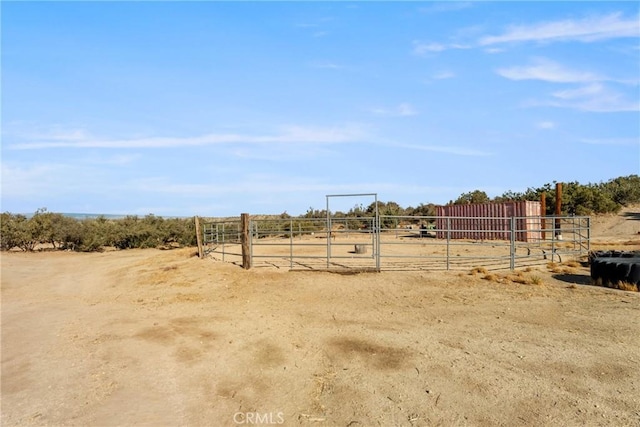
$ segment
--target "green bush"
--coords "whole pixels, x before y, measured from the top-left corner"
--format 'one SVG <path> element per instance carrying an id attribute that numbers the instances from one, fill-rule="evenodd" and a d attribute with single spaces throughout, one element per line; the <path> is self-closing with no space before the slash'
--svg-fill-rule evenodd
<path id="1" fill-rule="evenodd" d="M 49 212 L 45 208 L 37 210 L 33 216 L 28 219 L 25 215 L 1 213 L 0 234 L 0 249 L 5 251 L 17 248 L 27 251 L 32 251 L 40 244 L 50 244 L 55 249 L 82 251 L 98 251 L 106 247 L 115 247 L 119 249 L 166 247 L 171 244 L 179 246 L 194 246 L 196 241 L 194 220 L 190 218 L 178 218 L 166 219 L 149 214 L 143 218 L 128 216 L 122 219 L 113 220 L 102 217 L 80 220 L 68 217 L 61 214 Z"/>
<path id="2" fill-rule="evenodd" d="M 0 246 L 2 250 L 9 250 L 17 247 L 25 251 L 29 251 L 33 250 L 38 242 L 34 235 L 32 226 L 26 216 L 18 214 L 3 213 L 1 217 L 0 232 Z"/>

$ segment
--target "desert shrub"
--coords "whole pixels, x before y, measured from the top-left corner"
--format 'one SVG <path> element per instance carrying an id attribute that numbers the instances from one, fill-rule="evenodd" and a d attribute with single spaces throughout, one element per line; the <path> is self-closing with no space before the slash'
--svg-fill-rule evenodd
<path id="1" fill-rule="evenodd" d="M 15 215 L 5 212 L 0 215 L 0 249 L 4 251 L 9 250 L 17 246 L 17 239 L 15 227 Z"/>
<path id="2" fill-rule="evenodd" d="M 102 217 L 81 220 L 50 212 L 45 209 L 40 209 L 31 217 L 2 212 L 0 220 L 0 248 L 5 251 L 16 247 L 26 251 L 33 251 L 39 243 L 47 243 L 58 249 L 82 251 L 97 251 L 107 247 L 115 247 L 119 249 L 162 247 L 172 244 L 180 246 L 196 246 L 195 224 L 192 218 L 175 218 L 167 219 L 152 215 L 143 217 L 131 216 L 115 220 Z"/>
<path id="3" fill-rule="evenodd" d="M 119 220 L 110 221 L 110 226 L 106 233 L 103 229 L 102 234 L 107 237 L 107 244 L 120 249 L 143 248 L 153 248 L 162 247 L 167 245 L 173 243 L 183 246 L 192 246 L 196 245 L 195 224 L 192 218 L 177 218 L 165 219 L 161 217 L 150 214 L 142 218 L 135 216 L 128 216 Z"/>
<path id="4" fill-rule="evenodd" d="M 115 246 L 116 234 L 117 227 L 116 221 L 107 219 L 103 216 L 93 219 L 75 220 L 80 226 L 79 228 L 69 227 L 70 235 L 73 237 L 70 242 L 70 248 L 80 251 L 98 251 L 107 246 Z M 79 231 L 79 236 L 72 234 Z"/>
<path id="5" fill-rule="evenodd" d="M 18 247 L 24 250 L 28 250 L 30 244 L 26 244 L 25 240 L 30 242 L 28 230 L 28 221 L 25 215 L 16 215 L 9 213 L 2 213 L 0 220 L 0 246 L 2 250 L 9 250 Z M 35 241 L 32 245 L 35 246 Z"/>
<path id="6" fill-rule="evenodd" d="M 3 250 L 9 250 L 15 247 L 17 247 L 25 251 L 33 251 L 39 242 L 38 230 L 36 224 L 28 219 L 25 215 L 17 214 L 18 215 L 6 214 L 4 215 L 2 223 L 2 246 Z"/>
<path id="7" fill-rule="evenodd" d="M 161 244 L 160 238 L 161 232 L 160 228 L 163 226 L 162 218 L 149 215 L 142 219 L 135 215 L 131 215 L 115 222 L 116 226 L 113 235 L 112 245 L 119 249 L 146 248 L 155 247 Z"/>

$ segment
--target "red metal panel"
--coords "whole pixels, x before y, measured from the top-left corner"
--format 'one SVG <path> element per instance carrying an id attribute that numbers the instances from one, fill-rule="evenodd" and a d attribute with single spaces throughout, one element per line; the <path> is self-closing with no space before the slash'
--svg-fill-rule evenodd
<path id="1" fill-rule="evenodd" d="M 447 222 L 446 217 L 450 217 L 451 233 L 451 238 L 460 239 L 473 239 L 477 240 L 490 239 L 499 239 L 506 240 L 510 239 L 510 217 L 516 217 L 516 233 L 515 238 L 520 241 L 532 241 L 540 239 L 541 233 L 534 230 L 540 227 L 540 219 L 541 211 L 540 202 L 534 201 L 475 204 L 442 206 L 436 207 L 436 213 L 438 217 L 436 221 L 437 233 L 437 238 L 447 238 Z"/>

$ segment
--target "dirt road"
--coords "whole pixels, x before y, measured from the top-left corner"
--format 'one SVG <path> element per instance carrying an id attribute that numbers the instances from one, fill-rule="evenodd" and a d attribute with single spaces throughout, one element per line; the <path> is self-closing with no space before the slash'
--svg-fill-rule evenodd
<path id="1" fill-rule="evenodd" d="M 193 257 L 192 248 L 172 251 L 138 250 L 86 254 L 45 252 L 32 254 L 2 253 L 2 425 L 146 425 L 150 426 L 273 425 L 356 426 L 383 425 L 640 425 L 640 359 L 639 348 L 640 294 L 569 283 L 587 275 L 586 269 L 577 268 L 568 281 L 559 280 L 544 268 L 526 273 L 540 284 L 500 283 L 465 273 L 392 272 L 346 275 L 317 272 L 289 272 L 261 269 L 245 271 L 233 265 Z"/>

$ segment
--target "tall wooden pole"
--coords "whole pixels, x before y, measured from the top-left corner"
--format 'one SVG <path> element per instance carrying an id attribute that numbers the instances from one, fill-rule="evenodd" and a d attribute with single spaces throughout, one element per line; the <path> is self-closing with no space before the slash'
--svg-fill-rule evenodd
<path id="1" fill-rule="evenodd" d="M 242 256 L 242 267 L 245 269 L 251 269 L 251 263 L 250 244 L 249 240 L 250 236 L 249 232 L 250 226 L 250 219 L 248 213 L 241 213 L 241 224 L 242 234 L 241 238 Z"/>
<path id="2" fill-rule="evenodd" d="M 203 258 L 204 255 L 203 250 L 202 236 L 201 231 L 199 217 L 195 215 L 194 219 L 195 223 L 196 238 L 198 249 L 198 254 L 199 258 Z"/>
<path id="3" fill-rule="evenodd" d="M 541 206 L 541 228 L 542 232 L 541 233 L 543 242 L 545 239 L 546 241 L 546 230 L 545 232 L 546 224 L 545 218 L 546 214 L 546 193 L 542 191 L 540 200 Z"/>
<path id="4" fill-rule="evenodd" d="M 559 239 L 561 239 L 561 221 L 558 217 L 561 215 L 562 195 L 562 183 L 556 183 L 556 190 L 555 213 L 556 218 L 555 223 L 555 232 Z"/>

